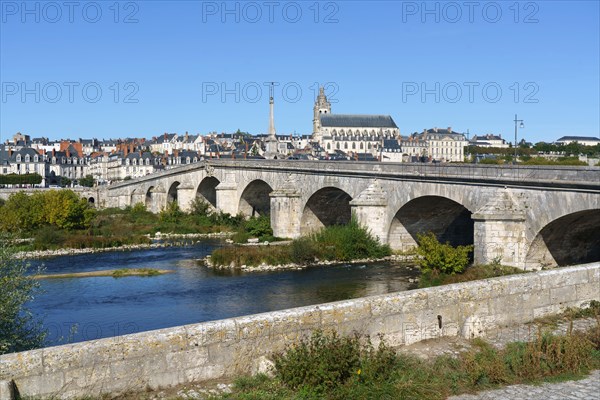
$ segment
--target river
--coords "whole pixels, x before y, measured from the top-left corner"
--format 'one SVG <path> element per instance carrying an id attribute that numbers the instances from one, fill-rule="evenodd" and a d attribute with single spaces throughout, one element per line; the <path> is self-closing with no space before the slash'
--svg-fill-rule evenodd
<path id="1" fill-rule="evenodd" d="M 415 287 L 408 279 L 418 274 L 414 269 L 388 263 L 378 263 L 366 265 L 340 265 L 308 268 L 303 270 L 260 272 L 216 271 L 200 265 L 195 260 L 202 258 L 223 243 L 217 240 L 205 240 L 193 246 L 164 248 L 123 252 L 115 251 L 30 261 L 33 267 L 43 264 L 46 274 L 79 272 L 126 268 L 174 269 L 175 273 L 150 277 L 97 277 L 50 279 L 41 280 L 41 291 L 29 305 L 35 316 L 42 319 L 48 331 L 47 345 L 89 340 L 174 326 L 220 319 L 410 289 Z"/>

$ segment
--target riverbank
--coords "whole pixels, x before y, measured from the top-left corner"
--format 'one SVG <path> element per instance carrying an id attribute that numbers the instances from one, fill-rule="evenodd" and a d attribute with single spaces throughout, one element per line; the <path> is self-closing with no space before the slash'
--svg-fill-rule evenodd
<path id="1" fill-rule="evenodd" d="M 74 278 L 97 277 L 109 277 L 118 278 L 134 276 L 144 276 L 142 277 L 157 276 L 176 272 L 172 270 L 162 270 L 146 268 L 133 268 L 131 269 L 119 269 L 92 271 L 75 273 L 55 274 L 45 274 L 35 275 L 33 278 L 37 280 L 44 279 L 57 279 Z"/>
<path id="2" fill-rule="evenodd" d="M 182 246 L 198 243 L 201 239 L 224 239 L 229 237 L 234 233 L 228 232 L 205 233 L 199 234 L 172 234 L 157 232 L 154 236 L 146 235 L 152 240 L 161 240 L 161 242 L 124 245 L 112 247 L 94 248 L 67 248 L 51 250 L 40 250 L 19 252 L 15 254 L 15 258 L 22 259 L 37 259 L 64 256 L 86 254 L 116 251 L 129 251 Z"/>

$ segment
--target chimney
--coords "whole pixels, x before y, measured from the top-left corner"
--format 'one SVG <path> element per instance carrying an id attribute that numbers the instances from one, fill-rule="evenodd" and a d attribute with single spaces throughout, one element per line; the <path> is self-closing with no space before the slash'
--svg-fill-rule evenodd
<path id="1" fill-rule="evenodd" d="M 186 142 L 187 142 L 189 138 L 188 131 L 186 131 L 184 137 Z"/>
<path id="2" fill-rule="evenodd" d="M 438 132 L 438 128 L 436 127 L 434 127 L 434 132 L 437 133 Z"/>
<path id="3" fill-rule="evenodd" d="M 8 153 L 9 157 L 11 157 L 13 152 L 14 151 L 10 148 L 9 147 Z"/>
<path id="4" fill-rule="evenodd" d="M 55 157 L 55 148 L 52 148 L 52 156 Z"/>
<path id="5" fill-rule="evenodd" d="M 452 133 L 452 128 L 450 127 L 447 128 L 448 133 Z"/>

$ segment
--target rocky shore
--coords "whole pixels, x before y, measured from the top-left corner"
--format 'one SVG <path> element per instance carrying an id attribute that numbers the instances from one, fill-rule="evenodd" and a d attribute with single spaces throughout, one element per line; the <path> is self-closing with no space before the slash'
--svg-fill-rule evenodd
<path id="1" fill-rule="evenodd" d="M 117 251 L 130 251 L 157 248 L 174 247 L 187 245 L 196 243 L 200 240 L 209 238 L 222 239 L 230 237 L 233 233 L 229 232 L 223 232 L 200 234 L 174 234 L 157 232 L 154 236 L 148 235 L 151 240 L 161 240 L 161 242 L 150 243 L 146 244 L 136 244 L 113 247 L 101 248 L 85 248 L 79 249 L 67 248 L 52 250 L 43 250 L 20 252 L 14 256 L 19 259 L 34 259 L 56 257 L 62 256 Z"/>
<path id="2" fill-rule="evenodd" d="M 414 260 L 415 255 L 392 255 L 381 258 L 374 258 L 360 259 L 348 261 L 326 261 L 328 260 L 319 261 L 309 264 L 298 264 L 294 263 L 275 265 L 270 265 L 263 263 L 257 266 L 250 266 L 246 265 L 236 266 L 233 263 L 227 266 L 223 265 L 215 265 L 211 262 L 211 258 L 210 256 L 197 260 L 204 263 L 207 267 L 222 270 L 239 270 L 249 272 L 259 272 L 285 270 L 300 270 L 311 267 L 318 266 L 336 265 L 343 264 L 367 264 L 377 262 L 410 262 Z"/>

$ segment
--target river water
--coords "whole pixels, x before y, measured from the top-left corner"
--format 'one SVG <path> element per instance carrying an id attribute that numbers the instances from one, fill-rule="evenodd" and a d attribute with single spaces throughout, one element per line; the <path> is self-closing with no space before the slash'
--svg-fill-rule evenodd
<path id="1" fill-rule="evenodd" d="M 48 329 L 48 345 L 90 340 L 155 329 L 303 306 L 410 289 L 415 286 L 407 280 L 417 275 L 416 271 L 405 266 L 382 263 L 363 265 L 340 265 L 310 268 L 296 271 L 245 272 L 217 271 L 199 265 L 195 260 L 202 258 L 223 243 L 216 240 L 206 240 L 192 246 L 154 249 L 125 252 L 110 252 L 60 257 L 32 262 L 33 266 L 43 264 L 45 274 L 79 272 L 126 268 L 143 268 L 172 269 L 175 273 L 150 277 L 98 277 L 47 279 L 40 281 L 42 290 L 29 305 L 35 316 L 43 319 L 44 326 Z"/>

